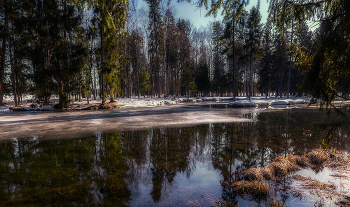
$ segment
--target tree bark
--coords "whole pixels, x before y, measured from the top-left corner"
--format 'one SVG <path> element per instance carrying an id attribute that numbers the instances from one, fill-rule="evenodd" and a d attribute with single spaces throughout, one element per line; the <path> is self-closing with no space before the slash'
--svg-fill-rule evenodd
<path id="1" fill-rule="evenodd" d="M 81 86 L 81 82 L 79 85 L 79 102 L 81 102 L 81 97 L 82 93 Z"/>
<path id="2" fill-rule="evenodd" d="M 288 82 L 287 97 L 289 100 L 290 86 L 290 79 L 291 75 L 292 61 L 292 52 L 290 55 L 290 65 L 289 69 Z M 294 23 L 292 19 L 292 26 L 291 41 L 291 46 L 292 48 L 293 38 L 293 31 L 294 27 L 293 29 Z"/>
<path id="3" fill-rule="evenodd" d="M 3 85 L 4 77 L 5 61 L 6 44 L 6 41 L 7 39 L 5 35 L 3 38 L 2 44 L 1 57 L 0 74 L 0 105 L 3 106 L 4 104 L 3 100 L 3 96 L 4 88 L 3 90 L 4 84 Z"/>
<path id="4" fill-rule="evenodd" d="M 10 32 L 8 32 L 8 39 L 9 45 L 8 43 L 9 51 L 10 62 L 11 70 L 11 75 L 12 87 L 14 98 L 15 106 L 18 106 L 16 90 L 15 73 L 14 67 L 13 64 L 12 51 L 12 47 L 10 35 Z"/>
<path id="5" fill-rule="evenodd" d="M 235 43 L 235 36 L 234 38 L 235 32 L 235 11 L 233 11 L 232 28 L 232 37 L 233 41 L 232 46 L 232 68 L 233 78 L 232 76 L 233 80 L 233 101 L 237 100 L 236 99 L 236 95 L 235 94 L 236 90 L 235 85 L 236 84 L 235 81 L 235 59 L 234 61 L 235 57 L 234 51 Z"/>

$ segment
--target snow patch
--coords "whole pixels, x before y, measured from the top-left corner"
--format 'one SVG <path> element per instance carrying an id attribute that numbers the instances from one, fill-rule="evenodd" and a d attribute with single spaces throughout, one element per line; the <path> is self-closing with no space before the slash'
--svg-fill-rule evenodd
<path id="1" fill-rule="evenodd" d="M 252 97 L 251 100 L 247 100 L 247 98 L 245 97 L 237 97 L 235 102 L 230 102 L 229 105 L 233 107 L 249 107 L 276 106 L 283 106 L 299 104 L 304 104 L 309 103 L 310 99 L 311 98 L 290 97 L 292 98 L 274 98 L 268 97 L 270 98 L 258 97 Z"/>
<path id="2" fill-rule="evenodd" d="M 290 97 L 288 100 L 286 97 L 282 98 L 268 97 L 267 99 L 264 97 L 251 97 L 251 101 L 246 97 L 236 97 L 236 101 L 234 103 L 232 97 L 193 97 L 177 96 L 179 97 L 172 96 L 156 98 L 145 97 L 147 98 L 134 96 L 130 98 L 116 98 L 116 104 L 123 108 L 150 107 L 166 106 L 175 105 L 182 102 L 200 103 L 203 102 L 230 102 L 228 106 L 235 107 L 260 107 L 289 105 L 310 103 L 310 98 L 302 97 Z M 52 105 L 45 106 L 39 107 L 39 104 L 35 104 L 35 96 L 31 95 L 24 95 L 20 107 L 15 107 L 22 110 L 34 111 L 55 110 L 53 105 L 58 103 L 58 96 L 51 96 Z M 13 96 L 4 96 L 4 102 L 8 105 L 4 106 L 0 106 L 0 112 L 5 112 L 10 111 L 10 107 L 14 105 Z M 81 102 L 73 100 L 71 103 L 74 105 L 79 105 L 81 106 L 74 109 L 80 109 L 84 108 L 83 105 L 87 105 L 87 99 L 82 97 Z M 97 97 L 96 101 L 90 98 L 89 103 L 91 105 L 98 105 L 102 103 L 101 99 Z M 109 101 L 107 99 L 107 104 Z"/>

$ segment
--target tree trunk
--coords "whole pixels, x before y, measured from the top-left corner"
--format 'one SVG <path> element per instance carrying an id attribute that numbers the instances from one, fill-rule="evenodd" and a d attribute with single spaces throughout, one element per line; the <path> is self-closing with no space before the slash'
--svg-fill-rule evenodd
<path id="1" fill-rule="evenodd" d="M 158 97 L 159 99 L 161 94 L 160 85 L 160 73 L 159 71 L 157 77 L 158 75 Z"/>
<path id="2" fill-rule="evenodd" d="M 234 61 L 235 56 L 234 52 L 235 40 L 234 33 L 235 35 L 235 10 L 233 10 L 232 28 L 232 37 L 233 41 L 232 46 L 232 68 L 233 78 L 232 76 L 233 80 L 233 101 L 237 100 L 236 99 L 236 95 L 235 94 L 236 90 L 235 85 L 236 84 L 235 81 L 235 59 Z"/>
<path id="3" fill-rule="evenodd" d="M 291 75 L 292 61 L 292 52 L 290 55 L 290 65 L 289 69 L 288 82 L 287 97 L 289 100 L 290 86 L 290 79 Z M 293 39 L 293 29 L 294 23 L 292 20 L 292 26 L 291 41 L 291 46 L 289 47 L 292 47 Z"/>
<path id="4" fill-rule="evenodd" d="M 63 101 L 64 97 L 63 84 L 62 80 L 60 80 L 59 83 L 59 107 L 61 110 L 64 109 L 64 105 Z"/>
<path id="5" fill-rule="evenodd" d="M 251 91 L 252 93 L 251 87 L 252 73 L 252 61 L 250 56 L 249 74 L 248 80 L 249 78 L 248 85 L 248 99 L 251 100 Z"/>
<path id="6" fill-rule="evenodd" d="M 101 47 L 101 66 L 100 73 L 101 75 L 100 80 L 101 84 L 100 91 L 101 89 L 100 93 L 102 101 L 102 105 L 103 104 L 106 102 L 104 83 L 104 72 L 103 74 L 104 65 L 103 54 L 104 56 L 103 39 L 103 33 L 104 32 L 100 31 Z"/>
<path id="7" fill-rule="evenodd" d="M 81 88 L 81 84 L 80 82 L 79 89 L 79 102 L 81 102 L 82 89 Z"/>
<path id="8" fill-rule="evenodd" d="M 5 35 L 3 38 L 2 44 L 1 57 L 0 74 L 0 106 L 2 106 L 4 105 L 3 98 L 3 91 L 4 83 L 3 85 L 4 77 L 5 61 L 6 44 L 6 41 L 7 39 Z"/>
<path id="9" fill-rule="evenodd" d="M 283 89 L 283 68 L 281 68 L 280 81 L 280 98 L 282 98 L 282 95 L 283 91 L 282 93 Z"/>
<path id="10" fill-rule="evenodd" d="M 8 39 L 9 45 L 8 43 L 9 51 L 10 62 L 11 70 L 11 74 L 12 88 L 14 97 L 15 105 L 16 106 L 18 106 L 17 99 L 16 90 L 15 73 L 14 67 L 13 64 L 12 51 L 12 47 L 10 35 L 10 32 L 8 32 Z"/>

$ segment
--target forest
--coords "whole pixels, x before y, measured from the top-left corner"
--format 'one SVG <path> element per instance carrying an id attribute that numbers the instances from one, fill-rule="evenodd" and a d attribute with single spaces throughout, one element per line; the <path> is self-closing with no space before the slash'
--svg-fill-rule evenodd
<path id="1" fill-rule="evenodd" d="M 245 9 L 250 1 L 240 0 L 217 1 L 209 3 L 205 0 L 194 2 L 199 6 L 207 9 L 207 15 L 217 15 L 220 10 L 224 16 L 223 21 L 212 22 L 205 27 L 198 28 L 188 20 L 176 18 L 176 10 L 172 5 L 177 2 L 154 0 L 146 0 L 148 8 L 137 9 L 138 0 L 57 0 L 28 0 L 24 1 L 12 0 L 0 0 L 0 105 L 4 105 L 3 96 L 12 95 L 16 105 L 21 104 L 23 94 L 34 94 L 36 99 L 46 104 L 50 102 L 51 95 L 58 95 L 60 108 L 65 108 L 73 97 L 92 99 L 101 98 L 103 105 L 109 97 L 112 102 L 116 97 L 149 96 L 159 97 L 178 96 L 245 96 L 249 98 L 256 95 L 271 96 L 297 95 L 304 92 L 329 103 L 337 97 L 347 98 L 349 87 L 349 18 L 350 2 L 345 0 L 335 1 L 328 0 L 324 1 L 311 0 L 305 1 L 270 0 L 269 16 L 266 23 L 262 23 L 260 11 L 260 1 L 250 9 Z"/>

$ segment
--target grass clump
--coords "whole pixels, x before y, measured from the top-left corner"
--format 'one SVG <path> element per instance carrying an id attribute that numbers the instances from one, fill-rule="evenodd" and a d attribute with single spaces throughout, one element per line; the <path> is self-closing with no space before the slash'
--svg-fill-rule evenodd
<path id="1" fill-rule="evenodd" d="M 299 170 L 301 168 L 286 158 L 282 157 L 276 157 L 268 166 L 259 168 L 252 168 L 248 169 L 243 172 L 243 177 L 246 181 L 263 180 L 271 180 L 275 178 L 282 177 L 288 174 L 293 171 Z"/>
<path id="2" fill-rule="evenodd" d="M 247 181 L 262 180 L 263 178 L 261 171 L 261 169 L 259 168 L 251 168 L 244 171 L 243 179 Z"/>
<path id="3" fill-rule="evenodd" d="M 328 156 L 326 155 L 326 151 L 322 150 L 318 149 L 320 150 L 314 150 L 308 153 L 306 156 L 309 160 L 311 164 L 316 165 L 320 165 L 324 163 L 324 162 L 328 160 Z"/>
<path id="4" fill-rule="evenodd" d="M 270 185 L 266 181 L 262 180 L 259 180 L 247 181 L 244 180 L 242 181 L 233 182 L 231 186 L 235 192 L 238 192 L 243 197 L 244 195 L 249 196 L 254 200 L 261 200 L 266 198 L 271 194 L 273 190 Z"/>
<path id="5" fill-rule="evenodd" d="M 278 156 L 280 157 L 276 157 L 266 168 L 269 168 L 272 173 L 273 176 L 276 177 L 281 177 L 285 176 L 290 173 L 290 172 L 295 171 L 300 169 L 300 167 L 296 165 L 292 162 L 286 158 L 282 157 Z"/>
<path id="6" fill-rule="evenodd" d="M 265 200 L 267 206 L 280 206 L 281 203 L 276 198 L 276 193 L 271 186 L 275 187 L 277 182 L 292 172 L 300 170 L 301 168 L 310 167 L 317 172 L 325 167 L 337 168 L 339 167 L 346 168 L 346 166 L 350 166 L 350 157 L 339 151 L 329 151 L 318 149 L 301 156 L 297 155 L 289 155 L 287 158 L 279 156 L 274 159 L 270 164 L 265 167 L 251 168 L 239 172 L 240 176 L 235 180 L 222 182 L 223 186 L 228 188 L 244 197 L 248 197 L 257 201 Z M 311 190 L 310 193 L 322 198 L 322 199 L 334 196 L 344 198 L 344 195 L 337 192 L 337 187 L 332 183 L 324 183 L 311 178 L 298 175 L 294 175 L 292 178 L 303 182 L 302 187 Z M 301 199 L 303 198 L 301 191 L 293 190 L 288 190 L 292 195 Z M 332 176 L 348 179 L 347 175 L 337 174 Z M 348 204 L 348 200 L 345 198 L 343 202 Z"/>

